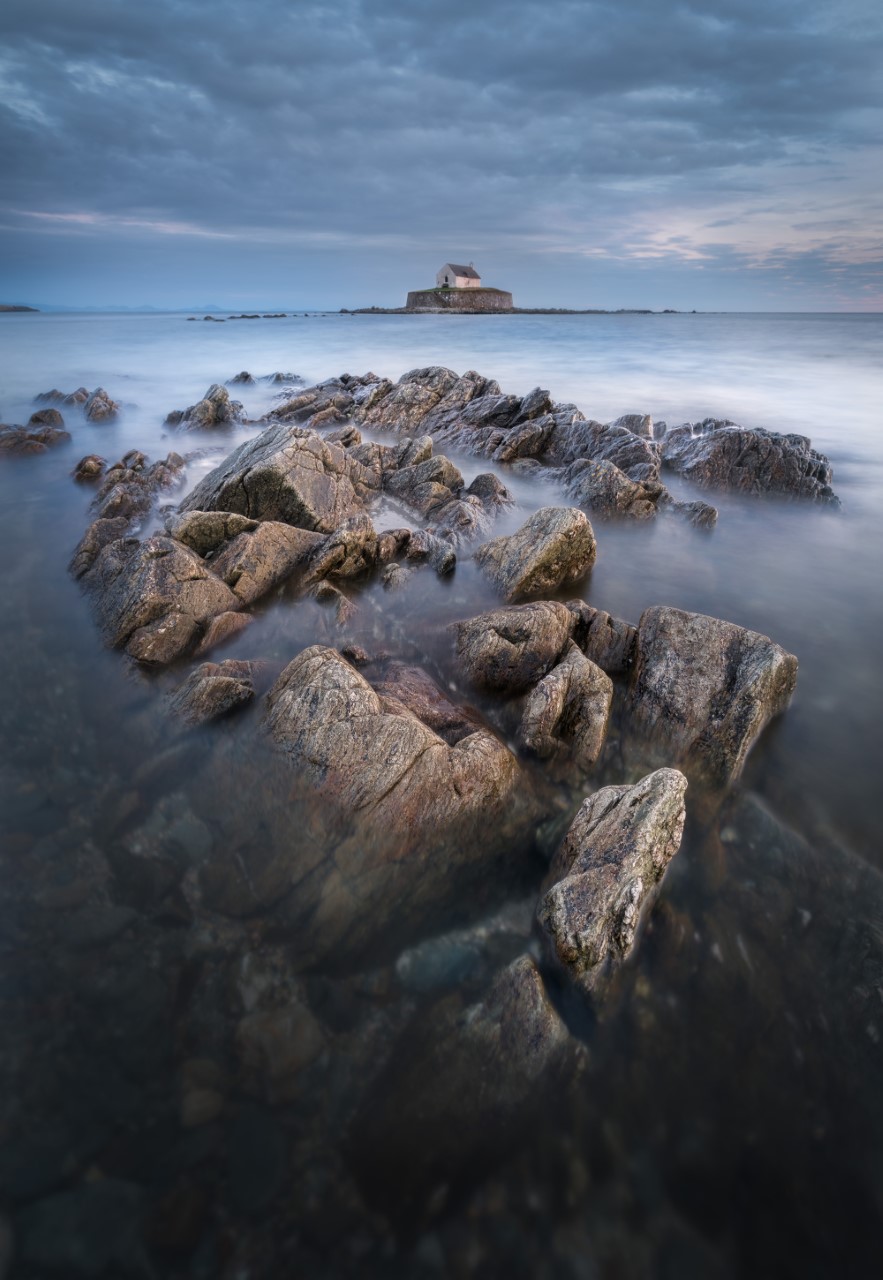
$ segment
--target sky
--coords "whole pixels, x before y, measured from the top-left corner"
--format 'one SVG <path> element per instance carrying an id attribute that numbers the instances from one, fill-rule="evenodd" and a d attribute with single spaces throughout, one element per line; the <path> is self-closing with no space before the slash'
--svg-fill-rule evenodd
<path id="1" fill-rule="evenodd" d="M 444 261 L 475 262 L 486 284 L 511 290 L 519 306 L 790 311 L 883 310 L 883 8 L 877 0 L 609 0 L 236 0 L 3 0 L 0 15 L 0 302 L 41 306 L 301 309 L 402 305 L 408 289 L 428 287 Z"/>

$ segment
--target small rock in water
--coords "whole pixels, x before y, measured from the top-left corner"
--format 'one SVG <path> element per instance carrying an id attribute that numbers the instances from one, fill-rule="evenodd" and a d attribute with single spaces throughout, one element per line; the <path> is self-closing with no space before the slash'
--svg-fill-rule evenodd
<path id="1" fill-rule="evenodd" d="M 479 547 L 475 553 L 475 560 L 500 590 L 506 599 L 512 601 L 554 590 L 582 579 L 595 560 L 596 546 L 593 530 L 584 513 L 576 508 L 547 507 L 539 510 L 513 535 L 498 538 Z"/>

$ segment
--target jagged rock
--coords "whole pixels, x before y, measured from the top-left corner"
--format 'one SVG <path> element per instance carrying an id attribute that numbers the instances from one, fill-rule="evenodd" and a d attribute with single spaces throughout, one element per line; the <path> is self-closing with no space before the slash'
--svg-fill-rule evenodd
<path id="1" fill-rule="evenodd" d="M 240 402 L 231 400 L 228 390 L 219 384 L 214 384 L 208 388 L 202 400 L 182 411 L 174 411 L 167 416 L 165 424 L 196 430 L 227 426 L 242 421 L 244 417 L 244 409 Z"/>
<path id="2" fill-rule="evenodd" d="M 352 1126 L 351 1143 L 356 1174 L 368 1203 L 409 1221 L 423 1212 L 432 1192 L 463 1168 L 480 1164 L 489 1149 L 496 1151 L 516 1122 L 519 1126 L 560 1092 L 581 1054 L 548 996 L 534 960 L 523 954 L 498 973 L 483 998 L 468 1007 L 457 993 L 436 1003 L 409 1026 L 389 1065 L 365 1099 Z"/>
<path id="3" fill-rule="evenodd" d="M 495 474 L 490 471 L 476 476 L 465 491 L 469 495 L 476 497 L 487 507 L 500 509 L 511 505 L 515 502 L 512 494 Z"/>
<path id="4" fill-rule="evenodd" d="M 321 535 L 280 522 L 266 520 L 258 523 L 249 521 L 254 527 L 235 536 L 211 562 L 211 570 L 228 585 L 241 605 L 251 604 L 288 579 L 299 569 L 306 573 L 310 557 L 325 544 Z"/>
<path id="5" fill-rule="evenodd" d="M 831 506 L 841 505 L 831 487 L 832 471 L 828 458 L 812 449 L 810 439 L 797 434 L 781 434 L 760 429 L 749 430 L 730 424 L 719 424 L 713 420 L 696 428 L 687 425 L 669 430 L 662 444 L 662 457 L 665 465 L 703 486 L 754 493 L 771 492 L 806 498 Z"/>
<path id="6" fill-rule="evenodd" d="M 451 703 L 443 691 L 423 669 L 393 661 L 385 669 L 381 678 L 373 680 L 373 687 L 383 700 L 385 708 L 409 711 L 452 746 L 462 738 L 485 727 L 479 716 L 470 710 Z"/>
<path id="7" fill-rule="evenodd" d="M 100 479 L 106 467 L 106 460 L 97 455 L 87 455 L 78 462 L 72 473 L 73 478 L 79 482 L 90 482 Z"/>
<path id="8" fill-rule="evenodd" d="M 147 456 L 135 449 L 108 469 L 97 491 L 93 506 L 100 518 L 123 517 L 130 521 L 144 515 L 151 509 L 155 496 L 160 489 L 171 487 L 178 483 L 186 464 L 179 454 L 172 452 L 164 459 L 147 466 Z"/>
<path id="9" fill-rule="evenodd" d="M 111 398 L 104 388 L 99 387 L 88 397 L 83 405 L 83 412 L 87 420 L 94 422 L 108 421 L 115 418 L 119 413 L 120 405 Z"/>
<path id="10" fill-rule="evenodd" d="M 377 559 L 379 564 L 386 564 L 402 555 L 408 554 L 412 538 L 412 531 L 405 528 L 384 531 L 378 535 L 377 546 Z M 429 554 L 427 549 L 425 556 Z"/>
<path id="11" fill-rule="evenodd" d="M 682 766 L 698 773 L 714 784 L 728 784 L 739 776 L 750 749 L 768 722 L 787 707 L 796 683 L 798 660 L 765 636 L 719 619 L 660 606 L 645 610 L 639 624 L 636 656 L 629 687 L 628 708 L 629 755 Z"/>
<path id="12" fill-rule="evenodd" d="M 142 542 L 129 538 L 112 541 L 101 550 L 83 579 L 93 598 L 96 613 L 110 645 L 125 649 L 131 656 L 146 663 L 165 664 L 184 654 L 198 643 L 208 622 L 218 614 L 239 609 L 238 599 L 194 552 L 169 538 L 157 536 Z"/>
<path id="13" fill-rule="evenodd" d="M 632 952 L 642 920 L 670 861 L 680 846 L 685 818 L 686 778 L 674 769 L 659 769 L 632 786 L 605 787 L 583 802 L 549 870 L 551 885 L 540 900 L 536 915 L 550 954 L 567 969 L 582 990 L 599 998 L 612 973 Z"/>
<path id="14" fill-rule="evenodd" d="M 170 512 L 164 524 L 169 536 L 189 547 L 204 558 L 241 533 L 252 532 L 258 528 L 259 522 L 239 514 L 220 511 L 207 512 L 193 510 L 182 513 Z"/>
<path id="15" fill-rule="evenodd" d="M 113 518 L 99 518 L 89 526 L 75 551 L 69 566 L 70 571 L 75 578 L 79 578 L 89 571 L 98 555 L 105 546 L 126 536 L 129 526 L 129 520 L 123 516 Z"/>
<path id="16" fill-rule="evenodd" d="M 222 717 L 253 699 L 255 690 L 250 662 L 228 660 L 220 663 L 203 663 L 190 674 L 169 699 L 168 707 L 171 714 L 189 726 L 197 726 Z"/>
<path id="17" fill-rule="evenodd" d="M 312 595 L 321 605 L 334 605 L 336 625 L 344 628 L 357 612 L 357 605 L 338 588 L 328 581 L 321 581 L 313 587 Z"/>
<path id="18" fill-rule="evenodd" d="M 428 458 L 422 462 L 389 472 L 384 478 L 385 489 L 425 516 L 429 516 L 446 504 L 464 488 L 463 476 L 455 466 L 442 456 Z"/>
<path id="19" fill-rule="evenodd" d="M 378 559 L 378 536 L 368 515 L 360 514 L 347 519 L 333 532 L 319 542 L 311 551 L 304 578 L 305 586 L 326 578 L 350 579 L 364 576 L 376 566 Z"/>
<path id="20" fill-rule="evenodd" d="M 484 867 L 525 838 L 536 809 L 514 757 L 492 734 L 478 730 L 451 746 L 412 714 L 390 714 L 371 685 L 334 650 L 313 645 L 287 666 L 267 697 L 266 728 L 302 783 L 308 783 L 322 800 L 323 826 L 332 838 L 326 855 L 310 846 L 309 864 L 299 875 L 297 892 L 285 901 L 305 955 L 340 956 L 360 947 L 372 935 L 411 928 L 428 910 L 437 911 Z"/>
<path id="21" fill-rule="evenodd" d="M 568 644 L 573 626 L 573 616 L 564 604 L 541 601 L 519 606 L 501 609 L 453 624 L 458 662 L 472 683 L 479 687 L 516 692 L 526 689 L 546 674 L 557 662 Z"/>
<path id="22" fill-rule="evenodd" d="M 617 618 L 582 601 L 571 601 L 566 605 L 574 617 L 573 639 L 580 650 L 593 662 L 609 675 L 621 675 L 626 673 L 632 665 L 637 641 L 637 627 Z"/>
<path id="23" fill-rule="evenodd" d="M 424 529 L 412 531 L 405 547 L 406 558 L 411 561 L 429 563 L 439 576 L 445 576 L 452 572 L 456 566 L 457 560 L 456 552 L 449 542 Z"/>
<path id="24" fill-rule="evenodd" d="M 685 519 L 696 528 L 708 530 L 715 527 L 718 519 L 718 512 L 716 508 L 700 500 L 689 501 L 676 501 L 666 492 L 660 497 L 658 505 L 660 510 L 664 509 Z"/>
<path id="25" fill-rule="evenodd" d="M 608 425 L 624 428 L 639 436 L 649 439 L 653 439 L 655 434 L 653 420 L 650 415 L 640 414 L 627 414 L 621 416 Z"/>
<path id="26" fill-rule="evenodd" d="M 362 437 L 360 432 L 356 426 L 351 423 L 328 433 L 324 438 L 330 443 L 335 443 L 340 445 L 345 448 L 350 448 L 362 444 Z"/>
<path id="27" fill-rule="evenodd" d="M 568 495 L 593 512 L 606 516 L 625 516 L 635 519 L 647 519 L 656 516 L 657 502 L 663 487 L 656 482 L 633 481 L 613 463 L 605 459 L 595 460 L 579 459 L 564 471 L 563 482 Z"/>
<path id="28" fill-rule="evenodd" d="M 571 642 L 565 654 L 555 667 L 530 691 L 518 731 L 518 742 L 543 759 L 568 750 L 579 769 L 588 771 L 594 766 L 602 750 L 607 731 L 614 688 L 608 676 Z"/>
<path id="29" fill-rule="evenodd" d="M 30 416 L 28 423 L 28 428 L 40 427 L 63 428 L 65 427 L 63 416 L 57 409 L 49 408 L 37 411 Z"/>
<path id="30" fill-rule="evenodd" d="M 282 423 L 272 425 L 255 438 L 243 444 L 202 480 L 180 505 L 180 510 L 233 511 L 260 520 L 274 520 L 321 532 L 331 532 L 363 506 L 356 487 L 363 485 L 365 470 L 340 446 L 329 444 L 307 429 Z"/>
<path id="31" fill-rule="evenodd" d="M 201 657 L 241 632 L 251 624 L 252 618 L 248 614 L 236 612 L 224 612 L 210 619 L 206 627 L 202 638 L 194 652 L 194 656 Z"/>
<path id="32" fill-rule="evenodd" d="M 256 381 L 254 377 L 247 371 L 243 370 L 228 381 L 227 385 L 255 385 Z"/>
<path id="33" fill-rule="evenodd" d="M 638 436 L 627 428 L 613 424 L 606 425 L 587 420 L 574 408 L 559 405 L 556 415 L 556 427 L 543 454 L 543 459 L 551 464 L 561 465 L 570 464 L 581 458 L 596 461 L 606 460 L 614 464 L 632 481 L 658 481 L 660 462 L 657 445 Z"/>
<path id="34" fill-rule="evenodd" d="M 475 559 L 508 601 L 555 590 L 581 579 L 595 560 L 596 545 L 593 530 L 584 513 L 576 508 L 545 507 L 534 513 L 515 534 L 495 539 L 476 549 Z"/>

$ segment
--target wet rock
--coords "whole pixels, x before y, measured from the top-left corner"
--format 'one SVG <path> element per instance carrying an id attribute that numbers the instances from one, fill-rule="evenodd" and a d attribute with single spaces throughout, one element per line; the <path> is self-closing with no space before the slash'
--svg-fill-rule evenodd
<path id="1" fill-rule="evenodd" d="M 413 570 L 396 562 L 392 562 L 384 567 L 380 575 L 382 584 L 385 590 L 389 592 L 399 591 L 405 587 L 413 575 Z"/>
<path id="2" fill-rule="evenodd" d="M 16 425 L 0 424 L 0 456 L 23 456 L 42 453 L 52 446 L 65 442 L 71 438 L 67 431 L 51 426 L 38 426 L 28 428 Z"/>
<path id="3" fill-rule="evenodd" d="M 712 421 L 695 427 L 688 425 L 668 430 L 662 445 L 662 457 L 665 465 L 703 486 L 753 493 L 770 492 L 805 498 L 835 507 L 841 505 L 831 487 L 832 471 L 828 458 L 812 449 L 810 439 L 797 434 L 781 434 L 760 429 L 749 430 L 731 424 L 721 425 Z"/>
<path id="4" fill-rule="evenodd" d="M 111 399 L 107 391 L 100 387 L 90 395 L 83 405 L 84 415 L 89 422 L 105 422 L 116 418 L 120 410 L 120 405 Z"/>
<path id="5" fill-rule="evenodd" d="M 580 650 L 593 662 L 609 675 L 622 675 L 628 672 L 633 662 L 637 641 L 637 627 L 580 601 L 568 601 L 567 606 L 574 618 L 573 639 Z"/>
<path id="6" fill-rule="evenodd" d="M 646 610 L 639 623 L 636 657 L 629 688 L 628 707 L 628 755 L 659 760 L 699 772 L 712 784 L 727 784 L 739 776 L 749 751 L 768 722 L 787 707 L 797 681 L 797 659 L 767 637 L 719 619 L 660 606 Z"/>
<path id="7" fill-rule="evenodd" d="M 228 381 L 227 385 L 255 385 L 256 381 L 254 377 L 247 371 L 243 370 Z"/>
<path id="8" fill-rule="evenodd" d="M 715 527 L 718 519 L 718 512 L 716 508 L 702 501 L 676 501 L 666 492 L 660 498 L 658 505 L 660 510 L 664 509 L 684 519 L 695 528 L 708 530 Z"/>
<path id="9" fill-rule="evenodd" d="M 663 487 L 656 482 L 633 481 L 613 463 L 605 459 L 595 460 L 579 459 L 564 471 L 563 482 L 569 496 L 593 512 L 609 517 L 622 516 L 641 520 L 656 516 L 657 502 Z"/>
<path id="10" fill-rule="evenodd" d="M 299 570 L 306 570 L 311 557 L 323 541 L 320 535 L 280 522 L 267 520 L 259 523 L 253 522 L 253 530 L 238 534 L 211 562 L 211 570 L 228 585 L 238 600 L 245 605 L 251 604 L 288 579 Z"/>
<path id="11" fill-rule="evenodd" d="M 385 564 L 401 556 L 407 552 L 411 543 L 412 533 L 410 529 L 403 528 L 384 531 L 378 535 L 377 561 L 381 564 Z"/>
<path id="12" fill-rule="evenodd" d="M 358 419 L 370 425 L 388 427 L 414 435 L 431 409 L 438 405 L 459 381 L 456 374 L 441 367 L 429 367 L 410 371 L 402 376 L 395 386 L 386 386 L 383 394 L 363 403 Z"/>
<path id="13" fill-rule="evenodd" d="M 537 919 L 551 955 L 565 968 L 583 991 L 599 998 L 614 971 L 633 951 L 639 930 L 666 869 L 680 845 L 685 818 L 686 778 L 674 769 L 661 769 L 632 786 L 605 787 L 583 802 L 553 862 L 549 877 L 552 883 L 537 907 Z"/>
<path id="14" fill-rule="evenodd" d="M 651 416 L 643 414 L 627 414 L 621 416 L 608 425 L 615 427 L 624 428 L 639 436 L 649 439 L 654 439 L 654 424 Z"/>
<path id="15" fill-rule="evenodd" d="M 180 505 L 180 510 L 232 511 L 260 520 L 280 521 L 309 530 L 331 532 L 363 507 L 356 486 L 362 486 L 365 470 L 339 446 L 328 444 L 315 433 L 297 426 L 275 424 L 242 445 L 196 486 Z"/>
<path id="16" fill-rule="evenodd" d="M 424 529 L 411 532 L 406 548 L 406 559 L 419 563 L 428 562 L 439 576 L 446 576 L 455 570 L 457 559 L 456 552 L 448 541 Z"/>
<path id="17" fill-rule="evenodd" d="M 321 1027 L 304 1001 L 295 999 L 279 1007 L 255 1010 L 241 1019 L 235 1033 L 236 1050 L 242 1069 L 246 1087 L 261 1094 L 268 1103 L 275 1104 L 289 1101 L 298 1096 L 300 1072 L 316 1059 L 325 1047 L 326 1039 Z"/>
<path id="18" fill-rule="evenodd" d="M 50 408 L 37 411 L 30 416 L 28 423 L 28 428 L 43 427 L 50 427 L 63 429 L 65 425 L 62 414 L 56 409 Z"/>
<path id="19" fill-rule="evenodd" d="M 165 424 L 195 430 L 229 426 L 242 421 L 245 415 L 242 404 L 232 400 L 227 389 L 219 384 L 214 384 L 208 388 L 202 400 L 182 411 L 174 411 L 167 416 Z"/>
<path id="20" fill-rule="evenodd" d="M 339 589 L 331 583 L 326 581 L 321 581 L 313 588 L 312 595 L 320 604 L 333 606 L 335 610 L 335 619 L 338 627 L 344 627 L 356 614 L 358 610 L 354 602 Z"/>
<path id="21" fill-rule="evenodd" d="M 567 751 L 578 767 L 588 772 L 596 762 L 601 752 L 607 731 L 614 688 L 608 676 L 572 643 L 560 661 L 529 693 L 518 732 L 518 742 L 543 759 Z"/>
<path id="22" fill-rule="evenodd" d="M 476 549 L 475 559 L 508 601 L 555 590 L 582 578 L 595 560 L 596 546 L 593 530 L 584 513 L 575 508 L 547 507 L 539 510 L 513 535 L 495 539 Z"/>
<path id="23" fill-rule="evenodd" d="M 388 491 L 425 516 L 429 516 L 447 503 L 464 488 L 463 476 L 455 466 L 442 456 L 429 458 L 415 465 L 406 466 L 387 475 L 384 486 Z"/>
<path id="24" fill-rule="evenodd" d="M 194 656 L 201 657 L 241 632 L 251 624 L 252 618 L 249 614 L 234 612 L 224 612 L 210 619 L 205 629 L 202 639 L 194 651 Z"/>
<path id="25" fill-rule="evenodd" d="M 80 578 L 89 571 L 103 548 L 113 542 L 126 537 L 130 522 L 127 518 L 121 516 L 113 518 L 101 518 L 95 521 L 89 526 L 75 551 L 69 566 L 70 571 L 75 578 Z"/>
<path id="26" fill-rule="evenodd" d="M 452 746 L 462 738 L 485 727 L 480 717 L 469 709 L 453 704 L 432 678 L 421 668 L 396 662 L 387 664 L 381 677 L 373 681 L 373 686 L 389 709 L 393 709 L 390 704 L 395 703 L 397 712 L 408 710 Z"/>
<path id="27" fill-rule="evenodd" d="M 53 1269 L 65 1275 L 97 1277 L 113 1273 L 125 1276 L 149 1276 L 152 1272 L 145 1254 L 141 1234 L 144 1207 L 142 1190 L 133 1183 L 108 1178 L 65 1190 L 29 1206 L 18 1215 L 17 1232 L 20 1259 L 27 1266 Z"/>
<path id="28" fill-rule="evenodd" d="M 407 930 L 431 906 L 434 911 L 478 871 L 523 837 L 533 803 L 513 755 L 491 734 L 478 730 L 450 746 L 412 714 L 391 714 L 370 684 L 334 650 L 313 645 L 290 663 L 267 697 L 266 728 L 299 777 L 322 799 L 326 830 L 343 821 L 345 829 L 333 846 L 333 857 L 316 864 L 285 905 L 299 923 L 302 943 L 318 954 L 343 954 L 380 930 Z"/>
<path id="29" fill-rule="evenodd" d="M 97 455 L 87 455 L 78 462 L 72 474 L 73 478 L 79 482 L 90 482 L 100 479 L 107 465 L 106 460 Z"/>
<path id="30" fill-rule="evenodd" d="M 357 427 L 351 423 L 328 433 L 324 438 L 330 443 L 335 443 L 340 445 L 344 448 L 350 448 L 362 444 L 362 437 Z"/>
<path id="31" fill-rule="evenodd" d="M 573 616 L 564 604 L 542 601 L 498 610 L 453 624 L 458 664 L 473 684 L 479 687 L 512 692 L 522 691 L 543 677 L 556 663 L 568 645 L 573 625 Z"/>
<path id="32" fill-rule="evenodd" d="M 170 713 L 191 727 L 206 723 L 227 715 L 252 700 L 254 696 L 254 685 L 250 662 L 228 660 L 220 663 L 204 663 L 191 673 L 170 698 L 168 704 Z"/>
<path id="33" fill-rule="evenodd" d="M 142 542 L 129 538 L 111 542 L 102 549 L 83 580 L 93 599 L 95 611 L 109 643 L 145 663 L 166 664 L 197 645 L 208 622 L 216 615 L 239 609 L 239 601 L 223 581 L 214 575 L 194 552 L 169 538 L 157 536 Z"/>
<path id="34" fill-rule="evenodd" d="M 245 532 L 253 532 L 258 526 L 258 522 L 238 514 L 220 511 L 207 512 L 192 510 L 182 513 L 171 512 L 165 522 L 166 530 L 171 537 L 189 547 L 199 555 L 205 557 L 239 534 Z"/>
<path id="35" fill-rule="evenodd" d="M 555 413 L 556 426 L 543 453 L 543 460 L 553 465 L 566 465 L 581 459 L 611 462 L 632 481 L 658 481 L 660 464 L 658 448 L 655 443 L 643 439 L 627 428 L 613 424 L 606 425 L 585 420 L 581 413 L 561 405 Z"/>
<path id="36" fill-rule="evenodd" d="M 512 505 L 514 501 L 512 494 L 495 474 L 491 472 L 478 474 L 466 489 L 466 493 L 478 498 L 486 506 L 499 509 Z"/>

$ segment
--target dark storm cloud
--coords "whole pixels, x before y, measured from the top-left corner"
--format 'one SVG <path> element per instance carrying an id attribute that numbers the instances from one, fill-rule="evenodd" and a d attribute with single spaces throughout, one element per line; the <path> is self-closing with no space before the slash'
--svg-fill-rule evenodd
<path id="1" fill-rule="evenodd" d="M 836 6 L 816 0 L 706 0 L 702 3 L 541 3 L 530 0 L 335 0 L 313 5 L 270 0 L 135 4 L 109 0 L 6 0 L 0 15 L 2 223 L 68 232 L 141 228 L 171 235 L 221 235 L 367 247 L 386 241 L 517 246 L 540 252 L 713 260 L 721 245 L 744 256 L 824 251 L 830 222 L 840 220 L 836 253 L 860 261 L 878 253 L 865 207 L 874 207 L 869 155 L 879 136 L 881 22 L 872 0 L 849 0 Z"/>

